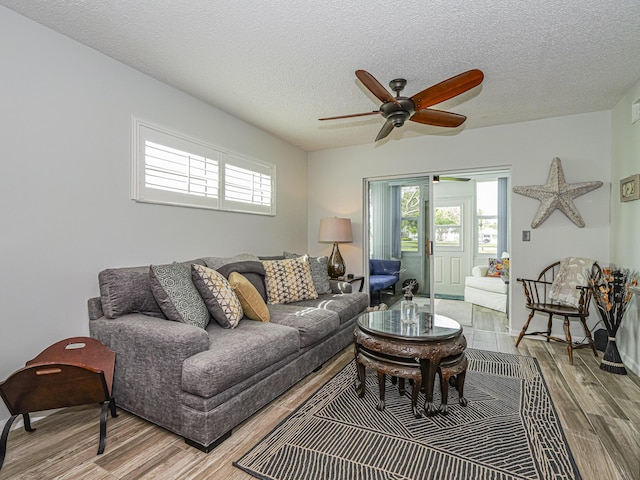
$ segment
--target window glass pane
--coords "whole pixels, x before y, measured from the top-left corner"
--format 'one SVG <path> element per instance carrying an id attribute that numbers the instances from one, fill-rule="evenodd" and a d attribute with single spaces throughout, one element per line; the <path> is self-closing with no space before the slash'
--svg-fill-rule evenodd
<path id="1" fill-rule="evenodd" d="M 496 255 L 497 251 L 497 217 L 478 217 L 478 254 Z"/>
<path id="2" fill-rule="evenodd" d="M 406 186 L 401 188 L 401 217 L 420 217 L 420 188 L 417 186 Z"/>
<path id="3" fill-rule="evenodd" d="M 440 247 L 459 247 L 461 243 L 461 231 L 460 227 L 454 226 L 436 226 L 435 229 L 436 240 L 435 244 Z"/>
<path id="4" fill-rule="evenodd" d="M 497 188 L 497 181 L 488 181 L 484 182 L 478 182 L 476 185 L 476 193 L 477 215 L 488 216 L 497 216 L 498 199 Z"/>
<path id="5" fill-rule="evenodd" d="M 420 204 L 420 186 L 403 186 L 401 189 L 401 248 L 402 252 L 418 252 L 419 230 Z"/>
<path id="6" fill-rule="evenodd" d="M 401 248 L 403 252 L 418 252 L 418 221 L 415 219 L 403 219 L 401 222 Z"/>
<path id="7" fill-rule="evenodd" d="M 462 220 L 462 207 L 458 205 L 456 206 L 436 207 L 434 210 L 435 236 L 435 245 L 441 247 L 460 247 L 462 239 L 461 234 L 462 228 L 461 224 Z"/>
<path id="8" fill-rule="evenodd" d="M 498 181 L 487 181 L 476 183 L 477 226 L 477 253 L 481 255 L 497 255 L 497 246 L 498 224 L 497 220 L 498 200 Z"/>
<path id="9" fill-rule="evenodd" d="M 217 161 L 149 141 L 145 141 L 145 187 L 212 197 L 218 197 L 218 165 Z"/>
<path id="10" fill-rule="evenodd" d="M 229 200 L 258 205 L 270 205 L 271 201 L 271 177 L 254 171 L 227 164 L 225 167 L 225 197 Z"/>

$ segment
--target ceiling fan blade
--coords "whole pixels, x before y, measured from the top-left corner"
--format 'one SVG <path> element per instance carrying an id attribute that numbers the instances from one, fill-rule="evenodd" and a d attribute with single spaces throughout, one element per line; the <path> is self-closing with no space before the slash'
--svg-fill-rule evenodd
<path id="1" fill-rule="evenodd" d="M 445 111 L 432 109 L 423 109 L 416 112 L 409 120 L 419 123 L 436 126 L 445 127 L 457 127 L 466 121 L 466 116 L 463 115 Z"/>
<path id="2" fill-rule="evenodd" d="M 364 70 L 357 70 L 355 73 L 357 77 L 371 93 L 372 93 L 380 100 L 384 102 L 389 102 L 398 103 L 394 96 L 385 88 L 369 73 Z"/>
<path id="3" fill-rule="evenodd" d="M 375 140 L 376 142 L 383 139 L 389 135 L 393 129 L 394 127 L 393 123 L 389 120 L 387 120 L 379 132 Z"/>
<path id="4" fill-rule="evenodd" d="M 342 119 L 355 117 L 366 116 L 375 114 L 379 114 L 380 112 L 378 109 L 377 111 L 355 114 L 345 115 L 332 117 L 322 118 L 318 119 L 321 121 L 328 120 Z"/>
<path id="5" fill-rule="evenodd" d="M 483 81 L 484 75 L 482 71 L 477 69 L 473 69 L 443 81 L 424 90 L 411 97 L 415 104 L 417 111 L 442 102 L 461 94 L 473 88 L 478 85 Z"/>
<path id="6" fill-rule="evenodd" d="M 457 177 L 443 176 L 438 176 L 440 181 L 450 181 L 467 182 L 471 180 L 470 178 Z"/>

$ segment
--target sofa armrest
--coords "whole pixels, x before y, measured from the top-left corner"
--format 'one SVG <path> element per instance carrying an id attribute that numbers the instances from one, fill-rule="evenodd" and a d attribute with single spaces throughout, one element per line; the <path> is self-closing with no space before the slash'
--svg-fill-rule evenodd
<path id="1" fill-rule="evenodd" d="M 348 282 L 330 279 L 331 293 L 337 294 L 344 293 L 352 293 L 352 284 Z"/>
<path id="2" fill-rule="evenodd" d="M 114 375 L 113 393 L 118 405 L 138 415 L 178 432 L 180 427 L 180 403 L 182 368 L 184 360 L 209 348 L 209 337 L 207 332 L 199 327 L 140 314 L 130 314 L 114 319 L 108 319 L 104 317 L 89 322 L 91 337 L 100 341 L 116 353 L 116 363 Z M 151 391 L 163 393 L 150 395 Z"/>
<path id="3" fill-rule="evenodd" d="M 486 266 L 474 266 L 472 269 L 472 276 L 477 277 L 486 277 L 488 271 L 488 267 Z"/>

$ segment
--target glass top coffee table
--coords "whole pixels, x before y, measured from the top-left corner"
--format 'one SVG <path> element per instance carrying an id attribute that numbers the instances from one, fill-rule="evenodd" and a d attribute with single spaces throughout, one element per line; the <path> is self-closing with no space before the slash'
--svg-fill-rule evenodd
<path id="1" fill-rule="evenodd" d="M 412 396 L 412 408 L 416 417 L 422 416 L 416 406 L 419 389 L 414 386 L 421 381 L 421 386 L 425 393 L 425 404 L 424 409 L 427 415 L 434 415 L 438 410 L 433 404 L 433 393 L 435 378 L 440 362 L 444 359 L 448 363 L 463 355 L 466 345 L 462 327 L 455 320 L 436 314 L 420 313 L 417 324 L 407 324 L 401 321 L 401 311 L 387 310 L 362 313 L 358 318 L 354 332 L 355 355 L 358 372 L 356 389 L 359 396 L 364 398 L 366 385 L 365 379 L 366 367 L 372 368 L 378 372 L 380 395 L 378 410 L 384 409 L 384 378 L 386 374 L 396 377 L 414 379 L 414 385 Z"/>

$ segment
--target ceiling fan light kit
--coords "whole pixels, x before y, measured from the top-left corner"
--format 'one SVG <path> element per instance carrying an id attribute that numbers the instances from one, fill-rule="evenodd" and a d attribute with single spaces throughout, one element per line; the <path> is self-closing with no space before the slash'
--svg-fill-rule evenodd
<path id="1" fill-rule="evenodd" d="M 356 76 L 370 92 L 383 102 L 378 111 L 323 118 L 318 120 L 333 120 L 377 114 L 381 114 L 386 120 L 374 141 L 381 140 L 388 136 L 394 128 L 402 127 L 407 120 L 429 125 L 452 128 L 462 125 L 466 119 L 464 115 L 428 108 L 433 105 L 443 102 L 463 93 L 479 85 L 483 81 L 484 75 L 482 71 L 474 69 L 450 78 L 428 88 L 411 97 L 404 97 L 399 94 L 406 87 L 407 80 L 400 78 L 392 80 L 389 84 L 390 88 L 396 93 L 395 97 L 385 88 L 369 73 L 363 70 L 356 70 Z"/>

